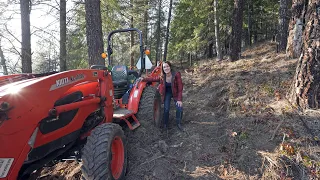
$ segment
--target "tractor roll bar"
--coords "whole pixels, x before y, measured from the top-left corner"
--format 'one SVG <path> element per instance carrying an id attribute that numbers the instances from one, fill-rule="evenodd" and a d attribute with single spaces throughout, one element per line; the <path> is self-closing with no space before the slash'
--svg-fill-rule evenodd
<path id="1" fill-rule="evenodd" d="M 138 32 L 140 40 L 140 50 L 141 64 L 140 75 L 142 72 L 144 68 L 145 70 L 145 61 L 143 45 L 142 37 L 142 33 L 139 29 L 135 28 L 131 28 L 127 29 L 121 29 L 115 30 L 110 32 L 108 36 L 108 46 L 107 50 L 108 56 L 107 55 L 108 59 L 109 65 L 111 65 L 111 59 L 110 57 L 112 53 L 111 42 L 111 36 L 116 33 L 125 32 L 135 31 Z"/>

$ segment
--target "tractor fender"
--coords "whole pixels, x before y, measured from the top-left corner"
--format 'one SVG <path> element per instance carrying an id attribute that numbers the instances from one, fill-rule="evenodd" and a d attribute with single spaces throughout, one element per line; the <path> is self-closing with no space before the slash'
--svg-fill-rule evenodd
<path id="1" fill-rule="evenodd" d="M 130 93 L 128 104 L 128 110 L 130 110 L 134 112 L 135 113 L 139 112 L 138 111 L 140 100 L 141 96 L 143 91 L 146 86 L 147 82 L 143 82 L 141 80 L 137 86 L 133 86 Z"/>

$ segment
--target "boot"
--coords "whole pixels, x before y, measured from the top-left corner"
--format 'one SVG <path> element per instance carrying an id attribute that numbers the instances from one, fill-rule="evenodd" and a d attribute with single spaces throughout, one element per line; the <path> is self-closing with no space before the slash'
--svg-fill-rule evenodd
<path id="1" fill-rule="evenodd" d="M 168 138 L 168 134 L 169 132 L 167 124 L 164 124 L 162 129 L 161 132 L 162 133 L 166 135 Z"/>
<path id="2" fill-rule="evenodd" d="M 176 119 L 177 126 L 180 131 L 184 131 L 184 130 L 181 124 L 181 119 L 177 118 L 179 119 Z"/>
<path id="3" fill-rule="evenodd" d="M 164 130 L 168 129 L 167 125 L 165 123 L 163 127 Z"/>
<path id="4" fill-rule="evenodd" d="M 184 130 L 180 123 L 178 123 L 177 126 L 180 131 L 184 131 Z"/>
<path id="5" fill-rule="evenodd" d="M 181 120 L 183 115 L 183 111 L 177 111 L 176 114 L 176 120 L 177 126 L 180 131 L 184 131 L 183 127 L 181 125 Z"/>

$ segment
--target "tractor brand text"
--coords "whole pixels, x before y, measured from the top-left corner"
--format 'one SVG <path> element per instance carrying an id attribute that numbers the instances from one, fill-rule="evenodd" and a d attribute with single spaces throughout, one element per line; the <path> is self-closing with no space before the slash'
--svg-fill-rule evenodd
<path id="1" fill-rule="evenodd" d="M 74 76 L 69 77 L 71 78 L 68 77 L 56 80 L 56 87 L 59 87 L 69 83 L 69 82 L 71 83 L 80 79 L 83 79 L 84 78 L 84 74 L 78 74 Z"/>
<path id="2" fill-rule="evenodd" d="M 85 78 L 85 75 L 83 74 L 76 74 L 76 75 L 68 77 L 66 77 L 56 80 L 56 83 L 51 86 L 50 91 L 63 87 L 70 84 L 78 81 Z"/>
<path id="3" fill-rule="evenodd" d="M 56 80 L 56 87 L 58 87 L 68 83 L 69 81 L 69 79 L 67 78 L 64 78 Z"/>

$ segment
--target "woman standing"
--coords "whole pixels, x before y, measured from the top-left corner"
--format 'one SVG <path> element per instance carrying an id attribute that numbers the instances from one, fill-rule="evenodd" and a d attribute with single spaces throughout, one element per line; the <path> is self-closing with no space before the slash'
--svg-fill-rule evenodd
<path id="1" fill-rule="evenodd" d="M 164 112 L 163 116 L 164 124 L 164 128 L 166 129 L 168 124 L 170 107 L 171 99 L 173 98 L 176 108 L 176 120 L 177 126 L 182 132 L 183 130 L 181 123 L 183 113 L 182 98 L 183 85 L 181 77 L 181 73 L 179 72 L 174 71 L 170 62 L 168 61 L 162 63 L 162 75 L 159 77 L 151 78 L 153 77 L 147 78 L 143 78 L 142 81 L 149 82 L 160 82 L 159 89 L 159 91 L 162 97 L 162 100 L 164 104 Z"/>

